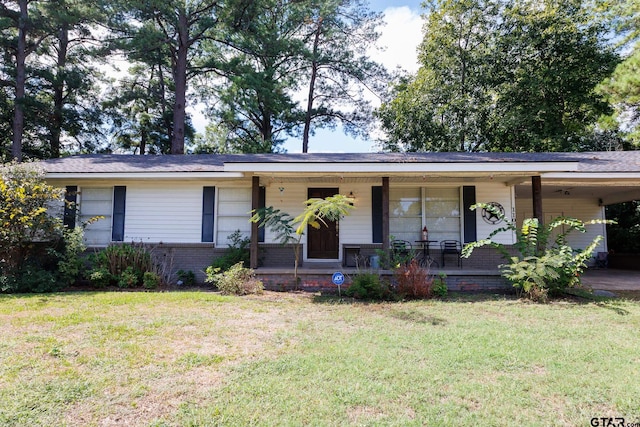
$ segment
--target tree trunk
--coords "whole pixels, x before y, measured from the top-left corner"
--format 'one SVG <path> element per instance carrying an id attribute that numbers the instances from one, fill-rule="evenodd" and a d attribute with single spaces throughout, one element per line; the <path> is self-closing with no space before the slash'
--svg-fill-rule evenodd
<path id="1" fill-rule="evenodd" d="M 56 74 L 53 80 L 54 100 L 52 123 L 50 125 L 50 150 L 52 158 L 60 158 L 61 138 L 63 119 L 64 96 L 65 76 L 66 61 L 68 49 L 68 25 L 64 23 L 59 30 L 58 39 L 58 52 L 56 68 Z"/>
<path id="2" fill-rule="evenodd" d="M 159 57 L 158 62 L 158 75 L 160 87 L 161 95 L 161 108 L 162 118 L 164 125 L 166 129 L 167 141 L 173 141 L 173 129 L 172 125 L 171 120 L 168 116 L 167 111 L 167 107 L 166 90 L 163 70 L 162 61 Z M 166 148 L 161 149 L 164 154 Z"/>
<path id="3" fill-rule="evenodd" d="M 26 44 L 26 37 L 28 21 L 28 0 L 19 0 L 20 14 L 18 22 L 18 35 L 16 55 L 16 80 L 13 125 L 12 156 L 16 161 L 21 162 L 23 158 L 22 147 L 22 143 L 24 127 L 24 113 L 23 106 L 25 95 L 25 86 L 26 74 L 25 65 L 27 53 Z"/>
<path id="4" fill-rule="evenodd" d="M 305 117 L 303 136 L 302 152 L 307 154 L 308 150 L 309 138 L 312 116 L 313 103 L 314 99 L 315 84 L 318 70 L 317 53 L 320 35 L 321 34 L 322 18 L 319 18 L 315 34 L 313 48 L 313 54 L 311 74 L 309 86 L 307 107 Z"/>
<path id="5" fill-rule="evenodd" d="M 178 47 L 175 56 L 174 72 L 175 86 L 175 101 L 173 115 L 173 135 L 171 147 L 171 154 L 184 154 L 185 137 L 186 103 L 187 75 L 187 59 L 189 38 L 188 33 L 189 29 L 186 14 L 181 10 L 178 20 Z"/>

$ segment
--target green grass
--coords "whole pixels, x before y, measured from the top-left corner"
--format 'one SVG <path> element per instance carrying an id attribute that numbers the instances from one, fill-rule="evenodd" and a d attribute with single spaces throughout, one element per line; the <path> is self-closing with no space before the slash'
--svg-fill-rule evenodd
<path id="1" fill-rule="evenodd" d="M 640 422 L 640 302 L 631 300 L 562 301 L 542 306 L 499 296 L 460 297 L 444 301 L 366 304 L 308 295 L 268 293 L 257 297 L 223 297 L 211 292 L 127 293 L 80 293 L 0 297 L 0 426 L 97 425 L 182 426 L 235 425 L 496 425 L 589 425 L 592 417 L 625 417 L 626 422 Z"/>

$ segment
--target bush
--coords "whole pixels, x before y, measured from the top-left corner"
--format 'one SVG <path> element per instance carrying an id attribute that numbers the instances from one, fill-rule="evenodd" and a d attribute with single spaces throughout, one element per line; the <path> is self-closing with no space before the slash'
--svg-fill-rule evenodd
<path id="1" fill-rule="evenodd" d="M 180 282 L 179 284 L 187 286 L 193 286 L 195 283 L 196 277 L 195 279 L 195 274 L 194 272 L 190 270 L 186 271 L 181 269 L 177 271 L 177 277 Z"/>
<path id="2" fill-rule="evenodd" d="M 61 286 L 58 280 L 55 272 L 46 270 L 39 266 L 33 265 L 26 265 L 14 275 L 9 275 L 0 277 L 0 290 L 3 292 L 16 293 L 37 292 L 35 293 L 53 292 L 59 290 Z"/>
<path id="3" fill-rule="evenodd" d="M 146 289 L 156 289 L 159 285 L 161 281 L 161 279 L 159 275 L 153 272 L 145 272 L 143 276 L 143 287 Z"/>
<path id="4" fill-rule="evenodd" d="M 562 294 L 570 287 L 574 287 L 580 285 L 580 277 L 597 246 L 603 237 L 598 235 L 587 247 L 580 251 L 575 250 L 567 243 L 566 236 L 573 231 L 586 232 L 585 224 L 612 223 L 605 220 L 593 220 L 586 222 L 573 218 L 557 217 L 544 227 L 540 226 L 536 218 L 527 218 L 523 220 L 522 228 L 518 227 L 492 206 L 487 204 L 478 204 L 471 207 L 486 209 L 505 221 L 506 225 L 493 231 L 487 239 L 467 244 L 463 250 L 463 257 L 469 257 L 474 248 L 488 245 L 497 249 L 510 262 L 500 266 L 503 276 L 509 280 L 517 290 L 526 297 L 543 303 L 550 296 Z M 493 236 L 503 232 L 515 232 L 517 238 L 514 246 L 520 254 L 512 257 L 503 244 L 491 240 Z M 566 230 L 550 242 L 553 231 L 560 226 Z"/>
<path id="5" fill-rule="evenodd" d="M 382 281 L 381 280 L 379 275 L 374 273 L 359 273 L 353 277 L 352 282 L 345 291 L 345 295 L 359 299 L 374 300 L 389 300 L 393 299 L 393 294 L 388 284 Z"/>
<path id="6" fill-rule="evenodd" d="M 255 273 L 252 269 L 244 268 L 242 261 L 228 268 L 224 273 L 219 268 L 215 268 L 210 265 L 206 270 L 207 277 L 205 282 L 214 284 L 223 294 L 242 295 L 262 293 L 263 289 L 263 283 L 255 277 Z"/>
<path id="7" fill-rule="evenodd" d="M 129 288 L 144 285 L 144 277 L 145 273 L 152 273 L 158 278 L 159 284 L 162 282 L 162 276 L 159 272 L 159 266 L 154 262 L 152 254 L 142 243 L 132 243 L 130 244 L 122 244 L 112 245 L 97 253 L 92 257 L 94 266 L 91 272 L 90 277 L 93 284 L 97 286 L 104 286 L 115 283 L 119 288 Z"/>
<path id="8" fill-rule="evenodd" d="M 432 295 L 432 288 L 433 279 L 429 274 L 429 270 L 423 267 L 414 259 L 406 264 L 402 264 L 395 269 L 394 273 L 397 283 L 397 293 L 403 298 L 430 298 Z"/>
<path id="9" fill-rule="evenodd" d="M 129 266 L 120 275 L 118 279 L 118 288 L 129 288 L 136 287 L 141 279 L 133 267 Z"/>
<path id="10" fill-rule="evenodd" d="M 92 271 L 89 277 L 92 284 L 97 287 L 102 288 L 109 286 L 114 279 L 113 277 L 107 269 L 102 267 Z"/>
<path id="11" fill-rule="evenodd" d="M 228 247 L 223 255 L 214 259 L 211 266 L 214 268 L 218 268 L 222 271 L 226 271 L 237 263 L 242 262 L 247 265 L 250 263 L 250 253 L 249 248 L 250 242 L 250 238 L 243 236 L 239 229 L 227 237 L 229 241 Z"/>
<path id="12" fill-rule="evenodd" d="M 42 253 L 43 246 L 50 248 L 55 248 L 62 237 L 63 226 L 60 218 L 54 218 L 47 213 L 49 206 L 58 206 L 62 201 L 63 190 L 49 185 L 44 181 L 44 171 L 33 164 L 21 164 L 13 163 L 0 168 L 0 275 L 11 276 L 20 279 L 19 271 L 30 263 L 29 272 L 34 272 L 33 266 L 40 263 L 39 257 Z"/>
<path id="13" fill-rule="evenodd" d="M 448 292 L 448 288 L 445 280 L 447 275 L 443 273 L 439 273 L 438 277 L 434 278 L 431 287 L 432 294 L 436 297 L 443 298 L 447 296 Z"/>
<path id="14" fill-rule="evenodd" d="M 84 261 L 81 256 L 86 249 L 83 238 L 84 236 L 84 231 L 82 227 L 76 227 L 72 230 L 65 230 L 63 234 L 64 238 L 63 243 L 63 247 L 60 254 L 60 259 L 58 263 L 58 270 L 61 282 L 68 285 L 74 284 L 81 275 L 85 267 Z"/>

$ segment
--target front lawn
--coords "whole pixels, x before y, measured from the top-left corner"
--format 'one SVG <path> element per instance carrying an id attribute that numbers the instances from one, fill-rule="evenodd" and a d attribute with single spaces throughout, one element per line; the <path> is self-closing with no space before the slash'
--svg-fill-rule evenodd
<path id="1" fill-rule="evenodd" d="M 69 426 L 346 425 L 541 425 L 589 426 L 593 417 L 624 417 L 627 423 L 640 422 L 640 302 L 630 300 L 598 302 L 565 301 L 539 305 L 497 296 L 477 296 L 441 301 L 367 304 L 301 294 L 271 293 L 254 297 L 224 297 L 212 292 L 180 292 L 160 293 L 126 292 L 0 296 L 0 426 Z"/>

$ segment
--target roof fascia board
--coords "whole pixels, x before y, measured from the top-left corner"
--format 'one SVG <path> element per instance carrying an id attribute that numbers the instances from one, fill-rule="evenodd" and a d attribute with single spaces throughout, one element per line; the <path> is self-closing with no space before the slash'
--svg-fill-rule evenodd
<path id="1" fill-rule="evenodd" d="M 226 172 L 282 173 L 311 173 L 315 172 L 324 173 L 409 173 L 456 172 L 483 172 L 487 173 L 512 172 L 529 173 L 534 174 L 550 172 L 564 172 L 577 170 L 578 162 L 520 162 L 446 163 L 380 163 L 344 162 L 327 163 L 311 162 L 283 162 L 275 163 L 241 162 L 228 162 L 223 166 Z"/>
<path id="2" fill-rule="evenodd" d="M 597 173 L 581 172 L 583 173 L 575 172 L 568 173 L 558 172 L 551 172 L 542 174 L 542 179 L 595 179 L 608 180 L 631 179 L 640 179 L 640 173 L 636 172 L 618 172 L 613 171 L 609 172 L 603 172 Z"/>
<path id="3" fill-rule="evenodd" d="M 49 173 L 45 174 L 47 179 L 174 179 L 178 178 L 195 179 L 205 178 L 230 179 L 244 178 L 246 174 L 239 172 L 186 172 L 174 171 L 172 172 L 82 172 L 72 172 L 68 173 L 64 172 Z"/>

